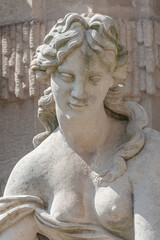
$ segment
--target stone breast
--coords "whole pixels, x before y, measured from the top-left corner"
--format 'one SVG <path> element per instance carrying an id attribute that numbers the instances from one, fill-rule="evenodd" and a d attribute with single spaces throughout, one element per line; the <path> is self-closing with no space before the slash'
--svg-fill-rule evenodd
<path id="1" fill-rule="evenodd" d="M 84 218 L 84 214 L 83 195 L 80 193 L 73 191 L 70 189 L 63 189 L 56 194 L 54 198 L 50 212 L 52 216 L 56 219 L 60 221 L 79 222 L 77 221 Z"/>
<path id="2" fill-rule="evenodd" d="M 95 209 L 98 221 L 106 228 L 111 231 L 124 231 L 129 228 L 133 226 L 133 215 L 132 210 L 133 206 L 132 199 L 131 190 L 129 185 L 125 179 L 120 177 L 120 178 L 115 181 L 112 183 L 98 188 L 95 195 Z"/>
<path id="3" fill-rule="evenodd" d="M 98 223 L 103 226 L 107 229 L 111 231 L 116 231 L 116 232 L 120 230 L 124 231 L 128 228 L 133 225 L 133 215 L 132 211 L 133 207 L 132 198 L 132 189 L 129 182 L 128 177 L 122 176 L 116 180 L 112 183 L 108 184 L 107 183 L 103 186 L 97 187 L 95 182 L 95 178 L 97 175 L 84 161 L 73 154 L 71 157 L 61 158 L 56 162 L 54 164 L 51 170 L 52 174 L 51 180 L 54 184 L 52 191 L 53 195 L 51 196 L 50 203 L 48 207 L 48 212 L 55 218 L 60 221 L 73 222 L 94 223 Z"/>

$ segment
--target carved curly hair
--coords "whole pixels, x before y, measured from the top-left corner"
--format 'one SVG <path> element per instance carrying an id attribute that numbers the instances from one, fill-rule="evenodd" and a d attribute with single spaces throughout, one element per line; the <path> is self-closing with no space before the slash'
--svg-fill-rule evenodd
<path id="1" fill-rule="evenodd" d="M 84 17 L 75 13 L 71 13 L 66 15 L 64 19 L 60 19 L 57 23 L 51 30 L 45 38 L 43 44 L 37 48 L 36 54 L 31 65 L 32 70 L 36 71 L 37 79 L 42 82 L 50 82 L 50 74 L 56 71 L 57 67 L 62 64 L 66 57 L 70 55 L 74 50 L 82 45 L 85 39 L 87 42 L 89 47 L 100 56 L 102 60 L 108 68 L 109 65 L 114 81 L 114 85 L 110 88 L 104 101 L 104 107 L 107 114 L 114 118 L 121 120 L 128 120 L 126 132 L 130 140 L 120 146 L 115 155 L 113 161 L 113 168 L 105 170 L 101 177 L 101 182 L 106 181 L 112 181 L 123 174 L 127 168 L 126 161 L 136 155 L 143 148 L 145 140 L 143 129 L 147 124 L 147 116 L 145 111 L 139 104 L 124 99 L 124 87 L 127 77 L 128 55 L 128 51 L 118 43 L 118 36 L 114 22 L 110 17 L 98 14 L 94 14 L 90 17 L 88 16 Z M 51 90 L 51 87 L 50 87 L 44 91 L 44 96 L 41 97 L 39 101 L 39 108 L 38 112 L 39 118 L 46 130 L 44 133 L 41 133 L 34 137 L 33 142 L 34 146 L 37 146 L 57 128 L 58 124 L 55 109 L 55 104 Z"/>

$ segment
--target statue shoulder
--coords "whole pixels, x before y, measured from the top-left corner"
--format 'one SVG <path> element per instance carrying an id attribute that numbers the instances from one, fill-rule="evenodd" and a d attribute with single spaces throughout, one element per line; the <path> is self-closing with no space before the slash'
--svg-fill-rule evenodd
<path id="1" fill-rule="evenodd" d="M 51 147 L 48 140 L 47 139 L 35 149 L 26 155 L 21 159 L 18 161 L 11 173 L 6 186 L 4 194 L 5 196 L 22 195 L 32 195 L 37 196 L 41 198 L 45 198 L 45 194 L 48 190 L 47 188 L 47 184 L 44 186 L 48 172 L 48 162 L 51 158 L 51 154 L 50 149 Z M 42 192 L 42 188 L 43 186 L 43 190 Z"/>
<path id="2" fill-rule="evenodd" d="M 160 210 L 159 206 L 160 198 L 160 142 L 160 134 L 159 132 L 149 128 L 145 128 L 144 131 L 145 139 L 145 143 L 143 149 L 134 158 L 129 160 L 132 165 L 130 169 L 132 169 L 131 173 L 132 181 L 133 200 L 134 222 L 134 226 L 136 239 L 150 239 L 150 237 L 155 239 L 159 239 L 159 235 L 160 231 L 159 232 L 160 220 Z M 144 238 L 141 236 L 145 236 Z"/>
<path id="3" fill-rule="evenodd" d="M 138 181 L 138 179 L 142 179 L 147 177 L 153 179 L 154 179 L 160 182 L 160 174 L 159 176 L 160 168 L 160 132 L 150 128 L 144 128 L 143 132 L 144 132 L 145 139 L 145 143 L 143 149 L 134 157 L 128 161 L 128 166 L 130 175 L 133 181 Z"/>
<path id="4" fill-rule="evenodd" d="M 158 142 L 156 143 L 160 142 L 160 132 L 151 128 L 145 127 L 147 128 L 144 128 L 143 132 L 144 132 L 147 142 L 153 143 L 154 141 L 155 143 Z"/>
<path id="5" fill-rule="evenodd" d="M 36 148 L 32 151 L 23 157 L 16 165 L 11 173 L 6 186 L 4 196 L 23 195 L 34 195 L 40 197 L 43 201 L 47 201 L 46 197 L 48 196 L 47 192 L 50 192 L 49 176 L 51 172 L 53 166 L 62 156 L 61 152 L 61 148 L 65 143 L 62 138 L 58 131 L 53 133 L 47 138 Z"/>
<path id="6" fill-rule="evenodd" d="M 150 128 L 144 128 L 145 142 L 144 147 L 140 153 L 140 157 L 144 158 L 149 167 L 153 166 L 153 167 L 157 165 L 158 168 L 158 164 L 160 168 L 160 132 Z"/>
<path id="7" fill-rule="evenodd" d="M 150 128 L 146 128 L 144 129 L 145 141 L 144 148 L 142 150 L 142 156 L 140 152 L 140 156 L 141 156 L 147 160 L 146 163 L 146 164 L 153 165 L 160 164 L 160 132 Z"/>

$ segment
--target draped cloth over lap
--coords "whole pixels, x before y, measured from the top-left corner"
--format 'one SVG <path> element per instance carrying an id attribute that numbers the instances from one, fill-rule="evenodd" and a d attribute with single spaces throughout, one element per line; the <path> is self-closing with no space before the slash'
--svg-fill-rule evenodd
<path id="1" fill-rule="evenodd" d="M 102 227 L 97 225 L 66 222 L 62 222 L 57 220 L 52 216 L 44 209 L 43 202 L 41 199 L 35 196 L 26 195 L 20 196 L 12 196 L 4 197 L 0 198 L 0 233 L 10 227 L 17 222 L 21 220 L 25 217 L 29 215 L 33 214 L 39 230 L 51 240 L 76 240 L 81 239 L 92 240 L 90 239 L 99 240 L 118 240 L 120 239 L 108 232 Z"/>

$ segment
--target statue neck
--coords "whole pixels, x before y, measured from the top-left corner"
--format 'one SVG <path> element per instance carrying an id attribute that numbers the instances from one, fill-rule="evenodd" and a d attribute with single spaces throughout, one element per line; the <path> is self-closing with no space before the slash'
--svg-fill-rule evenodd
<path id="1" fill-rule="evenodd" d="M 72 118 L 68 118 L 67 116 L 62 114 L 57 108 L 57 116 L 61 133 L 63 134 L 68 143 L 76 152 L 81 153 L 94 153 L 98 150 L 104 147 L 108 141 L 110 141 L 111 134 L 113 129 L 113 125 L 116 120 L 109 117 L 107 115 L 105 111 L 103 105 L 102 108 L 98 110 L 100 111 L 95 113 L 83 114 L 83 113 L 78 116 Z"/>

